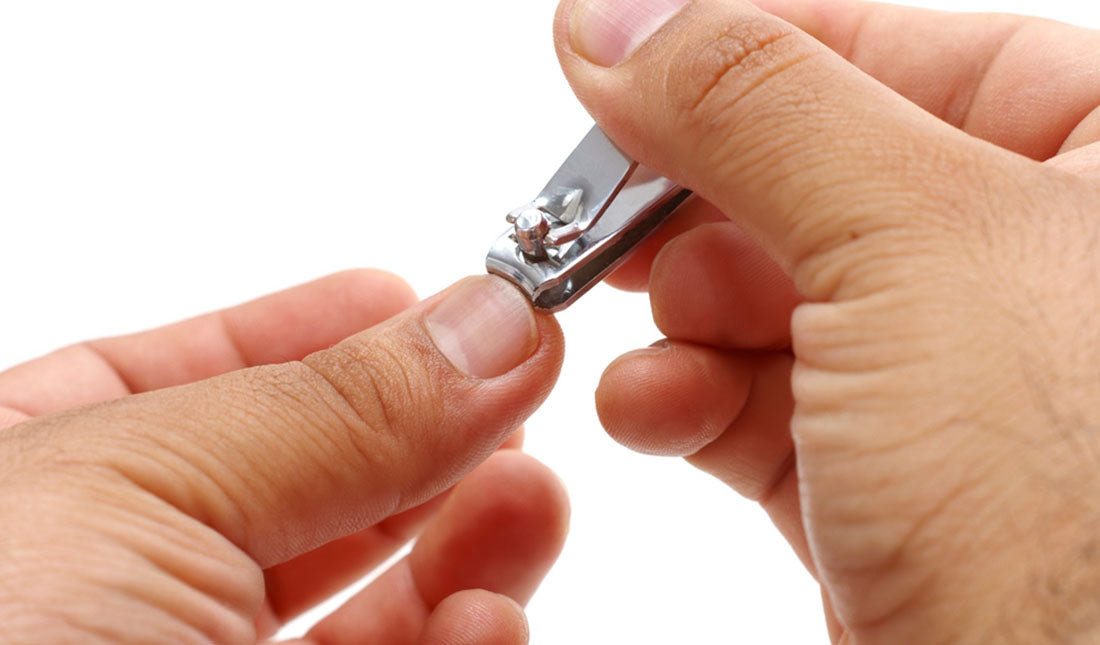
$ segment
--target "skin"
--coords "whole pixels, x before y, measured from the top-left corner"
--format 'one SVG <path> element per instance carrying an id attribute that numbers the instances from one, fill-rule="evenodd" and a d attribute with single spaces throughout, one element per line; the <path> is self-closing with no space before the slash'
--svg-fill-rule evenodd
<path id="1" fill-rule="evenodd" d="M 279 626 L 377 566 L 414 536 L 420 537 L 410 553 L 298 642 L 315 645 L 373 642 L 442 645 L 527 643 L 523 606 L 563 547 L 569 508 L 561 483 L 547 468 L 517 450 L 521 439 L 513 431 L 547 394 L 563 358 L 560 330 L 549 316 L 532 317 L 536 344 L 528 358 L 499 377 L 478 380 L 456 370 L 427 339 L 424 320 L 447 294 L 419 303 L 403 282 L 382 272 L 352 270 L 233 308 L 141 334 L 80 344 L 0 373 L 0 545 L 0 619 L 6 643 L 254 643 L 272 637 Z M 463 282 L 455 290 L 492 280 L 486 277 Z"/>
<path id="2" fill-rule="evenodd" d="M 1097 316 L 1100 84 L 1095 81 L 1097 34 L 1047 22 L 995 16 L 962 17 L 848 2 L 760 2 L 773 15 L 738 0 L 697 0 L 620 66 L 594 66 L 577 51 L 567 0 L 558 13 L 557 46 L 570 83 L 607 132 L 638 160 L 694 189 L 701 198 L 615 278 L 624 286 L 649 288 L 663 344 L 629 354 L 608 368 L 597 394 L 598 411 L 612 436 L 641 451 L 681 455 L 763 505 L 822 586 L 832 639 L 844 643 L 1094 642 L 1100 623 L 1097 524 Z M 515 369 L 486 381 L 466 378 L 430 349 L 422 322 L 439 300 L 418 304 L 398 281 L 382 274 L 356 271 L 155 332 L 75 346 L 0 374 L 0 526 L 0 619 L 11 642 L 256 642 L 420 533 L 414 552 L 311 632 L 304 643 L 524 643 L 528 633 L 520 607 L 559 552 L 567 508 L 560 485 L 541 465 L 501 443 L 544 397 L 561 361 L 561 333 L 549 317 L 538 317 L 535 352 Z"/>
<path id="3" fill-rule="evenodd" d="M 603 424 L 616 440 L 646 453 L 681 455 L 764 507 L 821 586 L 831 637 L 836 643 L 1094 643 L 1100 633 L 1100 438 L 1100 383 L 1094 358 L 1100 352 L 1097 239 L 1100 234 L 1100 34 L 1048 21 L 991 15 L 963 16 L 839 0 L 760 0 L 760 9 L 740 0 L 698 0 L 689 4 L 622 63 L 594 65 L 571 19 L 576 1 L 566 0 L 557 14 L 556 41 L 563 68 L 578 96 L 611 138 L 639 161 L 695 190 L 698 198 L 665 233 L 642 250 L 612 281 L 626 288 L 648 288 L 655 320 L 666 340 L 615 360 L 604 375 L 595 399 Z"/>

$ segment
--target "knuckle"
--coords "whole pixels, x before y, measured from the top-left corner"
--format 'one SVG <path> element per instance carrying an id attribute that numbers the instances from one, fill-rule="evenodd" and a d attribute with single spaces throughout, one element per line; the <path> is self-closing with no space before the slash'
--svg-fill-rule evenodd
<path id="1" fill-rule="evenodd" d="M 356 344 L 341 345 L 308 358 L 301 364 L 310 371 L 327 406 L 352 421 L 345 424 L 353 429 L 350 438 L 357 450 L 366 451 L 364 443 L 369 441 L 371 451 L 377 451 L 377 442 L 383 438 L 403 445 L 414 438 L 408 435 L 418 428 L 431 425 L 432 420 L 423 418 L 436 412 L 441 395 L 438 382 L 429 375 L 432 354 L 429 349 L 413 344 L 407 347 L 396 348 L 384 342 L 375 342 L 368 346 Z"/>
<path id="2" fill-rule="evenodd" d="M 745 98 L 762 89 L 770 89 L 769 95 L 775 100 L 804 90 L 800 84 L 775 82 L 784 72 L 815 55 L 817 51 L 796 28 L 769 17 L 741 16 L 729 20 L 722 29 L 704 38 L 684 44 L 670 59 L 665 85 L 676 103 L 674 111 L 693 126 L 713 126 L 718 121 L 738 112 L 737 108 Z"/>

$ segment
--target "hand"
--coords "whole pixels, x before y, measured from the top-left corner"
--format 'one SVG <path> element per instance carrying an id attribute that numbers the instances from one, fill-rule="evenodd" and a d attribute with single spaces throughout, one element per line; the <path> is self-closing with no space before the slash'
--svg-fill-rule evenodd
<path id="1" fill-rule="evenodd" d="M 959 16 L 838 0 L 771 0 L 760 3 L 814 36 L 741 0 L 565 0 L 555 22 L 559 58 L 575 91 L 611 138 L 641 162 L 697 191 L 699 200 L 616 277 L 621 286 L 649 286 L 654 318 L 668 340 L 619 359 L 608 368 L 597 393 L 598 410 L 608 431 L 622 443 L 645 452 L 682 455 L 764 506 L 821 584 L 834 642 L 864 643 L 1094 642 L 1100 629 L 1100 533 L 1100 405 L 1100 290 L 1100 76 L 1096 76 L 1100 35 L 1061 24 L 1003 16 Z"/>
<path id="2" fill-rule="evenodd" d="M 305 642 L 321 645 L 368 642 L 442 644 L 527 643 L 527 630 L 520 604 L 526 602 L 562 547 L 568 511 L 563 489 L 549 470 L 515 450 L 494 452 L 547 395 L 561 364 L 563 346 L 559 328 L 550 316 L 534 315 L 522 294 L 497 278 L 472 278 L 417 306 L 408 287 L 386 274 L 365 271 L 340 274 L 228 310 L 150 332 L 74 346 L 0 374 L 0 624 L 5 643 L 252 643 L 271 636 L 280 624 L 368 572 L 419 532 L 413 552 L 311 631 Z"/>

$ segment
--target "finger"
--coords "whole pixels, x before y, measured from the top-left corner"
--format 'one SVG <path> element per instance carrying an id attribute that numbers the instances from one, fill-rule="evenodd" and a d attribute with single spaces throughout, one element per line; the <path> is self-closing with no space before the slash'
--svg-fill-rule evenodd
<path id="1" fill-rule="evenodd" d="M 145 391 L 197 381 L 248 366 L 298 360 L 315 351 L 329 347 L 352 334 L 386 319 L 415 303 L 415 295 L 401 279 L 381 271 L 359 270 L 336 274 L 234 307 L 150 331 L 75 345 L 0 373 L 0 404 L 34 416 Z"/>
<path id="2" fill-rule="evenodd" d="M 12 409 L 0 406 L 0 430 L 10 427 L 27 420 L 32 417 L 28 414 Z"/>
<path id="3" fill-rule="evenodd" d="M 951 13 L 849 0 L 752 0 L 757 6 L 786 20 L 814 36 L 879 81 L 950 124 L 1000 146 L 1041 160 L 1100 141 L 1100 82 L 1081 82 L 1091 76 L 1100 55 L 1100 35 L 1095 31 L 1042 19 L 1005 15 Z M 608 279 L 609 284 L 628 290 L 645 290 L 651 261 L 665 242 L 690 227 L 678 216 Z M 1100 161 L 1092 163 L 1093 155 L 1086 155 L 1056 164 L 1078 174 L 1100 174 Z M 707 205 L 701 200 L 695 200 L 696 207 L 686 206 L 682 211 Z"/>
<path id="4" fill-rule="evenodd" d="M 468 590 L 454 594 L 443 601 L 430 616 L 419 641 L 419 645 L 526 645 L 529 640 L 529 630 L 524 612 L 518 604 L 506 596 L 481 590 Z"/>
<path id="5" fill-rule="evenodd" d="M 793 444 L 789 426 L 793 408 L 790 380 L 793 358 L 787 353 L 742 353 L 673 341 L 664 348 L 632 352 L 615 361 L 604 374 L 597 391 L 597 406 L 602 424 L 615 439 L 637 450 L 667 454 L 686 454 L 688 462 L 723 481 L 740 494 L 761 504 L 812 572 L 812 564 L 801 522 Z"/>
<path id="6" fill-rule="evenodd" d="M 606 279 L 607 284 L 626 291 L 646 291 L 649 286 L 652 263 L 662 248 L 670 241 L 685 232 L 707 223 L 728 221 L 727 217 L 706 201 L 699 199 L 691 199 L 677 210 L 676 214 L 651 237 L 636 249 L 625 262 Z"/>
<path id="7" fill-rule="evenodd" d="M 349 585 L 383 562 L 417 535 L 444 503 L 449 492 L 445 492 L 418 506 L 387 518 L 363 531 L 332 542 L 265 571 L 267 610 L 264 614 L 264 629 L 260 630 L 262 636 L 270 636 L 283 624 Z M 522 446 L 524 431 L 522 426 L 503 443 L 499 450 L 519 450 Z"/>
<path id="8" fill-rule="evenodd" d="M 827 630 L 830 638 L 830 642 L 836 644 L 851 642 L 845 639 L 848 638 L 845 627 L 840 622 L 833 607 L 833 603 L 829 593 L 825 586 L 822 584 L 821 592 L 823 608 L 825 615 Z"/>
<path id="9" fill-rule="evenodd" d="M 790 346 L 790 318 L 801 298 L 788 277 L 770 256 L 733 223 L 724 222 L 700 226 L 674 239 L 662 250 L 653 266 L 650 289 L 654 321 L 666 337 L 726 348 L 782 348 Z"/>
<path id="10" fill-rule="evenodd" d="M 1100 81 L 1095 80 L 1095 70 L 1100 61 L 1100 32 L 1043 19 L 1006 15 L 952 13 L 849 0 L 753 0 L 756 5 L 807 31 L 867 73 L 925 109 L 969 133 L 1016 152 L 1041 160 L 1097 140 L 1096 126 L 1089 127 L 1085 121 L 1091 113 L 1094 122 L 1100 121 Z"/>
<path id="11" fill-rule="evenodd" d="M 561 331 L 551 316 L 534 314 L 526 298 L 503 280 L 486 276 L 470 279 L 392 319 L 298 362 L 254 368 L 196 383 L 137 396 L 56 417 L 42 417 L 19 426 L 26 437 L 39 436 L 43 460 L 55 458 L 49 446 L 65 445 L 67 453 L 119 473 L 141 488 L 217 530 L 265 568 L 370 526 L 390 515 L 426 501 L 451 486 L 495 449 L 546 397 L 561 366 Z"/>
<path id="12" fill-rule="evenodd" d="M 523 447 L 526 431 L 524 426 L 521 426 L 510 435 L 509 435 L 499 449 L 502 450 L 521 450 Z"/>
<path id="13" fill-rule="evenodd" d="M 569 506 L 564 486 L 553 472 L 530 456 L 514 451 L 503 451 L 495 454 L 487 465 L 456 487 L 454 501 L 443 508 L 437 520 L 424 531 L 408 559 L 410 570 L 425 601 L 433 606 L 457 590 L 479 588 L 506 595 L 525 606 L 560 553 L 568 530 Z"/>
<path id="14" fill-rule="evenodd" d="M 801 512 L 796 459 L 790 426 L 794 405 L 791 383 L 792 355 L 778 352 L 757 357 L 750 391 L 739 415 L 720 436 L 686 459 L 689 463 L 718 478 L 744 497 L 759 502 L 810 572 L 816 571 L 809 548 Z"/>
<path id="15" fill-rule="evenodd" d="M 1100 141 L 1059 155 L 1047 161 L 1048 165 L 1070 173 L 1095 179 L 1100 177 Z"/>
<path id="16" fill-rule="evenodd" d="M 446 494 L 437 496 L 426 503 L 390 517 L 367 529 L 325 545 L 265 571 L 266 600 L 269 611 L 261 637 L 270 636 L 283 624 L 318 604 L 354 582 L 389 558 L 419 533 L 446 500 Z"/>
<path id="17" fill-rule="evenodd" d="M 308 636 L 320 645 L 339 645 L 365 642 L 414 643 L 427 624 L 432 611 L 451 595 L 461 590 L 477 588 L 508 596 L 522 605 L 527 601 L 556 558 L 564 542 L 569 507 L 563 490 L 555 475 L 532 458 L 512 450 L 495 454 L 460 484 L 408 556 L 314 628 Z"/>
<path id="18" fill-rule="evenodd" d="M 753 363 L 741 356 L 687 343 L 665 341 L 656 346 L 630 353 L 613 362 L 604 372 L 596 393 L 597 412 L 604 427 L 616 441 L 636 451 L 649 454 L 682 456 L 694 453 L 721 435 L 740 413 L 751 382 Z"/>
<path id="19" fill-rule="evenodd" d="M 818 301 L 867 293 L 903 278 L 896 247 L 941 249 L 945 229 L 960 237 L 955 227 L 978 234 L 977 223 L 967 230 L 966 214 L 995 212 L 1004 217 L 1019 205 L 999 188 L 1007 176 L 1039 186 L 1055 180 L 1042 166 L 974 140 L 874 81 L 803 32 L 741 0 L 631 0 L 565 0 L 555 25 L 561 64 L 580 99 L 617 144 L 641 162 L 691 188 L 738 221 L 773 254 L 807 300 Z M 635 41 L 644 42 L 619 64 Z M 667 19 L 652 38 L 644 38 Z"/>

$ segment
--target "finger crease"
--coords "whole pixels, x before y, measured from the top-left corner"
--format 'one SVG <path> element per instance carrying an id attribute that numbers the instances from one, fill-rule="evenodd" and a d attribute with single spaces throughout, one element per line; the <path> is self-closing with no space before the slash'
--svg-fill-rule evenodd
<path id="1" fill-rule="evenodd" d="M 866 9 L 860 13 L 856 23 L 851 28 L 851 36 L 843 56 L 847 60 L 858 66 L 855 62 L 855 54 L 858 46 L 863 38 L 865 27 L 872 12 L 870 9 Z"/>
<path id="2" fill-rule="evenodd" d="M 4 411 L 12 413 L 16 416 L 24 417 L 20 422 L 33 418 L 35 415 L 32 414 L 19 407 L 6 402 L 0 402 L 0 411 Z"/>
<path id="3" fill-rule="evenodd" d="M 135 384 L 126 376 L 121 368 L 108 357 L 102 350 L 95 346 L 94 341 L 80 343 L 77 347 L 84 348 L 100 361 L 102 362 L 125 388 L 127 394 L 132 394 L 139 391 Z"/>
<path id="4" fill-rule="evenodd" d="M 788 31 L 757 42 L 740 54 L 725 62 L 721 69 L 701 93 L 699 99 L 690 106 L 692 111 L 697 109 L 713 95 L 724 79 L 736 72 L 743 69 L 744 64 L 750 57 L 765 52 L 785 40 L 801 35 L 797 32 Z M 766 81 L 790 67 L 793 63 L 775 69 L 752 83 L 750 87 L 739 96 L 736 101 L 747 95 Z M 795 62 L 801 62 L 801 58 Z"/>
<path id="5" fill-rule="evenodd" d="M 226 312 L 222 311 L 217 313 L 215 317 L 219 324 L 229 347 L 233 353 L 238 365 L 245 367 L 252 364 L 247 359 L 238 338 L 233 326 L 229 321 Z"/>
<path id="6" fill-rule="evenodd" d="M 973 109 L 978 98 L 987 84 L 992 70 L 1001 59 L 1009 47 L 1026 27 L 1027 23 L 1022 21 L 1012 27 L 1005 38 L 1001 41 L 976 74 L 979 80 L 973 84 L 973 89 L 966 99 L 964 109 L 960 110 L 961 119 L 957 126 L 966 132 L 970 127 L 973 114 Z"/>
<path id="7" fill-rule="evenodd" d="M 763 491 L 757 501 L 762 505 L 768 504 L 774 497 L 782 485 L 788 477 L 795 473 L 797 460 L 794 450 L 791 450 L 777 469 L 775 474 L 763 489 Z"/>

